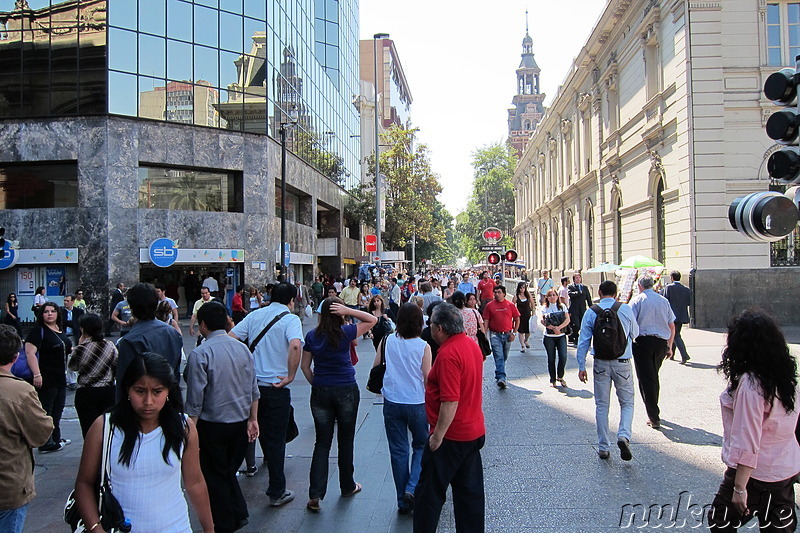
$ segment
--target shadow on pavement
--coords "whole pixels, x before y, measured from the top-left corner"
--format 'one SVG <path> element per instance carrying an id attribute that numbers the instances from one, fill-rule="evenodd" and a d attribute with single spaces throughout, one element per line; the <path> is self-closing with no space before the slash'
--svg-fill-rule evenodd
<path id="1" fill-rule="evenodd" d="M 661 433 L 670 440 L 674 442 L 702 446 L 722 446 L 722 436 L 709 432 L 699 428 L 690 428 L 661 418 Z"/>

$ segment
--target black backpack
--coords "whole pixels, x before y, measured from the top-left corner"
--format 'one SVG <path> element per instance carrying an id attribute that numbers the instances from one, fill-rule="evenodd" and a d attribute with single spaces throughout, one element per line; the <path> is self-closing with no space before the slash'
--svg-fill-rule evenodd
<path id="1" fill-rule="evenodd" d="M 593 329 L 593 336 L 594 356 L 596 359 L 607 360 L 617 359 L 624 354 L 627 346 L 628 339 L 618 315 L 618 310 L 622 304 L 616 301 L 611 308 L 605 309 L 595 304 L 591 308 L 597 316 Z"/>

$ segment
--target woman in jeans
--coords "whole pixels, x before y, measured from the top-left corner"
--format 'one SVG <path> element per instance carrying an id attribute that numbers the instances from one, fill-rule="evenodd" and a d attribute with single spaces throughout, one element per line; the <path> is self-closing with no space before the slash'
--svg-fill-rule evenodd
<path id="1" fill-rule="evenodd" d="M 104 338 L 102 320 L 97 314 L 87 314 L 80 319 L 81 336 L 68 364 L 69 369 L 78 372 L 77 387 L 74 402 L 84 439 L 92 424 L 101 415 L 115 405 L 115 377 L 118 355 L 117 346 Z M 169 302 L 162 302 L 169 306 Z"/>
<path id="2" fill-rule="evenodd" d="M 45 302 L 40 308 L 34 325 L 25 340 L 25 348 L 28 364 L 33 374 L 33 385 L 37 390 L 41 404 L 47 414 L 53 418 L 54 429 L 50 440 L 39 448 L 40 453 L 57 452 L 72 441 L 61 438 L 60 421 L 65 406 L 66 394 L 66 359 L 72 348 L 71 341 L 59 326 L 61 322 L 61 314 L 58 305 L 52 302 Z"/>
<path id="3" fill-rule="evenodd" d="M 734 532 L 756 516 L 762 531 L 795 531 L 797 523 L 794 484 L 800 469 L 800 449 L 796 436 L 798 413 L 796 399 L 798 381 L 796 362 L 790 351 L 783 334 L 772 317 L 763 310 L 751 307 L 732 320 L 728 328 L 727 341 L 719 368 L 729 383 L 720 396 L 723 427 L 722 459 L 727 467 L 724 477 L 708 513 L 708 528 L 716 532 Z"/>
<path id="4" fill-rule="evenodd" d="M 397 319 L 397 332 L 384 338 L 386 370 L 382 389 L 384 422 L 391 459 L 392 471 L 397 493 L 398 512 L 404 515 L 413 509 L 414 492 L 420 476 L 422 455 L 429 433 L 425 405 L 425 387 L 432 360 L 431 348 L 420 336 L 422 329 L 422 312 L 416 304 L 406 303 L 399 308 Z M 409 469 L 409 449 L 408 434 L 410 430 L 412 438 L 411 447 L 412 451 Z M 373 367 L 381 364 L 380 346 Z"/>
<path id="5" fill-rule="evenodd" d="M 339 483 L 342 496 L 351 496 L 361 491 L 361 485 L 354 481 L 353 451 L 356 420 L 360 396 L 354 368 L 350 356 L 350 343 L 370 330 L 378 320 L 372 314 L 347 307 L 341 299 L 334 297 L 323 300 L 318 326 L 306 335 L 301 367 L 304 375 L 312 387 L 310 404 L 315 426 L 316 438 L 310 471 L 310 484 L 307 510 L 320 511 L 319 501 L 325 498 L 328 480 L 329 457 L 335 425 L 337 425 Z M 345 324 L 345 316 L 359 320 L 357 324 Z"/>
<path id="6" fill-rule="evenodd" d="M 558 292 L 554 289 L 549 289 L 545 296 L 546 301 L 542 309 L 542 316 L 541 323 L 545 328 L 543 343 L 548 356 L 548 368 L 551 387 L 556 387 L 557 380 L 563 388 L 568 386 L 564 378 L 563 379 L 567 357 L 567 346 L 566 335 L 564 330 L 571 321 L 566 306 L 560 303 Z M 556 367 L 556 352 L 558 352 L 558 363 Z"/>

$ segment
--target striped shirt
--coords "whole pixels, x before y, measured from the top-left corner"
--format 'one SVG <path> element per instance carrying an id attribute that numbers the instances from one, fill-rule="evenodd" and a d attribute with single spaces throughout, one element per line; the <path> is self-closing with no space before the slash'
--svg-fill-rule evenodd
<path id="1" fill-rule="evenodd" d="M 118 358 L 118 352 L 116 346 L 110 341 L 104 339 L 98 342 L 90 340 L 83 341 L 73 351 L 68 365 L 69 369 L 78 372 L 78 388 L 84 388 L 113 386 Z"/>

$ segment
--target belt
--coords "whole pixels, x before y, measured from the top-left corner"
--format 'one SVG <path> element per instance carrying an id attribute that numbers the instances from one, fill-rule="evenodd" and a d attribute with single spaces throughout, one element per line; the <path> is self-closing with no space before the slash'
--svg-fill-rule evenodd
<path id="1" fill-rule="evenodd" d="M 668 339 L 663 338 L 658 335 L 654 334 L 648 334 L 644 335 L 639 335 L 636 339 L 646 337 L 656 338 L 662 340 L 667 341 Z"/>
<path id="2" fill-rule="evenodd" d="M 493 334 L 501 335 L 506 334 L 511 334 L 514 332 L 510 331 L 503 331 L 499 332 L 497 331 L 491 330 L 489 331 Z"/>

